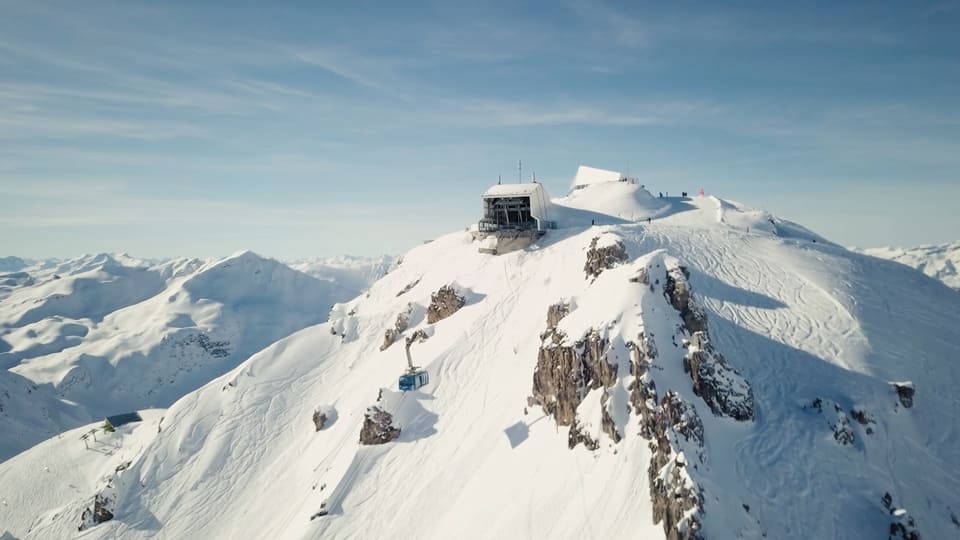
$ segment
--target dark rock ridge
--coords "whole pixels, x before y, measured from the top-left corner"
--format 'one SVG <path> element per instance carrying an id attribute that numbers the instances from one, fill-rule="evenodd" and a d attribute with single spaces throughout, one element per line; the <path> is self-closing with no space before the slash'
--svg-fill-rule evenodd
<path id="1" fill-rule="evenodd" d="M 651 457 L 647 470 L 655 523 L 661 523 L 668 540 L 703 538 L 704 489 L 694 481 L 694 470 L 710 466 L 706 461 L 704 426 L 695 406 L 674 390 L 659 394 L 653 375 L 666 366 L 655 365 L 659 352 L 652 334 L 641 330 L 635 339 L 625 343 L 630 355 L 629 410 L 639 418 L 640 435 L 648 441 Z M 594 419 L 578 418 L 577 409 L 590 390 L 602 390 L 600 427 L 616 444 L 622 437 L 610 412 L 608 390 L 618 382 L 617 363 L 610 364 L 611 340 L 601 329 L 589 328 L 575 341 L 558 327 L 560 322 L 570 311 L 570 305 L 560 302 L 547 309 L 547 328 L 542 334 L 529 405 L 539 405 L 561 426 L 569 426 L 568 447 L 573 448 L 580 444 L 591 451 L 599 448 L 596 432 L 585 429 Z M 642 268 L 627 280 L 644 286 L 640 293 L 656 292 L 661 285 L 666 302 L 678 312 L 681 322 L 672 338 L 676 347 L 681 339 L 687 350 L 681 362 L 692 383 L 692 390 L 714 414 L 744 421 L 754 419 L 754 398 L 748 381 L 733 369 L 711 344 L 704 310 L 695 302 L 686 270 L 682 267 L 664 269 L 665 278 L 654 279 L 649 268 Z M 626 252 L 619 242 L 605 248 L 596 248 L 596 238 L 591 246 L 585 271 L 594 276 L 626 259 Z M 869 416 L 864 412 L 862 417 L 869 423 Z"/>
<path id="2" fill-rule="evenodd" d="M 419 283 L 421 278 L 419 278 L 404 286 L 395 296 L 399 297 L 400 296 L 408 292 L 414 288 Z"/>
<path id="3" fill-rule="evenodd" d="M 576 418 L 576 410 L 586 393 L 594 389 L 610 387 L 616 381 L 617 367 L 607 362 L 608 342 L 597 330 L 589 329 L 583 337 L 571 345 L 564 345 L 566 334 L 556 328 L 555 323 L 566 314 L 567 306 L 559 304 L 548 308 L 548 323 L 554 322 L 541 336 L 542 341 L 533 378 L 533 396 L 528 400 L 530 405 L 540 405 L 546 413 L 552 415 L 558 425 L 573 426 Z M 576 445 L 573 439 L 580 440 L 579 436 L 571 435 L 571 447 Z"/>
<path id="4" fill-rule="evenodd" d="M 399 437 L 401 430 L 393 424 L 393 419 L 392 415 L 376 405 L 369 406 L 364 416 L 364 422 L 361 430 L 359 442 L 363 445 L 378 445 L 387 443 L 392 441 Z"/>
<path id="5" fill-rule="evenodd" d="M 196 347 L 202 350 L 208 355 L 214 358 L 226 358 L 231 354 L 230 343 L 229 341 L 212 340 L 206 333 L 196 333 L 175 341 L 170 336 L 164 336 L 161 341 L 161 345 L 167 345 L 174 349 L 173 354 L 180 356 L 186 354 L 188 349 Z"/>
<path id="6" fill-rule="evenodd" d="M 427 322 L 433 324 L 450 316 L 464 306 L 466 302 L 465 297 L 458 292 L 452 285 L 445 285 L 436 292 L 431 295 L 431 303 L 427 310 Z"/>
<path id="7" fill-rule="evenodd" d="M 681 266 L 667 270 L 664 294 L 669 302 L 679 313 L 683 322 L 683 329 L 690 338 L 688 352 L 684 359 L 684 370 L 691 375 L 694 393 L 703 399 L 715 415 L 728 416 L 741 421 L 752 420 L 754 403 L 752 390 L 747 380 L 727 364 L 723 356 L 713 348 L 710 342 L 706 316 L 702 309 L 694 302 L 686 268 Z"/>
<path id="8" fill-rule="evenodd" d="M 605 270 L 627 261 L 628 257 L 624 244 L 617 239 L 613 244 L 602 247 L 597 247 L 599 237 L 595 237 L 591 241 L 589 249 L 586 255 L 587 259 L 584 268 L 587 277 L 597 277 Z"/>
<path id="9" fill-rule="evenodd" d="M 110 508 L 114 504 L 112 500 L 98 493 L 95 497 L 93 508 L 89 508 L 85 509 L 81 517 L 81 524 L 77 527 L 80 532 L 87 528 L 113 519 L 114 515 Z"/>
<path id="10" fill-rule="evenodd" d="M 388 328 L 385 332 L 383 341 L 379 349 L 383 351 L 390 347 L 408 327 L 413 308 L 412 304 L 407 304 L 405 309 L 397 315 L 393 328 Z"/>
<path id="11" fill-rule="evenodd" d="M 908 382 L 902 383 L 890 383 L 893 385 L 900 403 L 904 408 L 911 408 L 913 405 L 913 397 L 915 393 L 915 390 L 912 383 Z"/>
<path id="12" fill-rule="evenodd" d="M 836 442 L 844 446 L 851 445 L 856 441 L 855 426 L 849 419 L 853 418 L 856 422 L 865 427 L 865 433 L 871 436 L 874 432 L 872 426 L 875 422 L 871 414 L 867 411 L 854 408 L 850 410 L 849 414 L 837 403 L 818 397 L 809 404 L 803 407 L 824 416 L 827 424 L 833 432 L 833 436 Z"/>
<path id="13" fill-rule="evenodd" d="M 318 409 L 314 411 L 312 419 L 315 426 L 316 431 L 321 431 L 325 426 L 327 419 L 327 415 L 322 411 Z"/>
<path id="14" fill-rule="evenodd" d="M 653 507 L 654 523 L 662 523 L 667 538 L 690 540 L 702 538 L 700 516 L 703 511 L 703 494 L 686 473 L 687 462 L 685 448 L 697 456 L 698 462 L 703 463 L 704 432 L 702 423 L 694 408 L 675 393 L 667 391 L 662 400 L 658 400 L 656 386 L 649 374 L 649 368 L 658 354 L 650 336 L 641 333 L 636 342 L 627 343 L 631 353 L 631 374 L 635 377 L 630 389 L 630 401 L 635 413 L 640 417 L 641 435 L 648 440 L 652 454 L 648 469 L 648 478 Z"/>
<path id="15" fill-rule="evenodd" d="M 715 415 L 725 415 L 740 421 L 753 420 L 753 400 L 752 389 L 744 377 L 728 366 L 721 354 L 712 347 L 706 330 L 695 332 L 691 337 L 688 352 L 684 359 L 684 368 L 691 376 L 694 393 L 701 397 Z"/>
<path id="16" fill-rule="evenodd" d="M 885 509 L 889 512 L 891 521 L 889 528 L 888 540 L 921 540 L 921 536 L 917 528 L 915 521 L 905 509 L 897 508 L 893 503 L 893 499 L 888 491 L 882 498 L 881 501 Z"/>

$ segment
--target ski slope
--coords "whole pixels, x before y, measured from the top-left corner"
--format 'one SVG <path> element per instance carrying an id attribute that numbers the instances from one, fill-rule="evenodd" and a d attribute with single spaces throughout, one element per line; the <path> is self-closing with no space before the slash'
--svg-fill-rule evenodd
<path id="1" fill-rule="evenodd" d="M 115 518 L 84 531 L 87 538 L 207 537 L 214 538 L 660 538 L 666 533 L 653 519 L 648 465 L 652 450 L 627 402 L 634 381 L 629 344 L 642 335 L 654 338 L 657 351 L 647 374 L 661 397 L 671 390 L 702 420 L 702 447 L 685 440 L 670 448 L 670 466 L 702 496 L 701 531 L 708 538 L 875 538 L 887 535 L 892 520 L 911 517 L 924 538 L 956 538 L 960 508 L 960 397 L 955 390 L 960 377 L 958 325 L 960 294 L 906 266 L 850 252 L 799 226 L 715 197 L 655 199 L 645 192 L 609 193 L 630 184 L 592 185 L 554 203 L 562 224 L 529 249 L 498 256 L 480 254 L 468 232 L 453 233 L 411 250 L 363 296 L 335 306 L 329 320 L 277 341 L 222 376 L 171 404 L 157 430 L 143 431 L 130 465 L 115 482 Z M 550 307 L 562 301 L 571 309 L 557 326 L 571 343 L 595 331 L 610 344 L 605 356 L 614 369 L 610 387 L 585 392 L 575 412 L 580 429 L 599 443 L 594 451 L 581 444 L 568 448 L 569 429 L 528 401 Z M 706 315 L 712 344 L 752 388 L 753 416 L 744 422 L 718 415 L 693 391 L 682 361 L 688 345 L 681 316 L 664 295 L 666 277 L 680 266 L 687 267 L 693 296 Z M 66 538 L 75 535 L 80 516 L 103 486 L 78 493 L 59 486 L 32 513 L 0 505 L 0 523 L 18 538 Z M 28 470 L 37 466 L 93 468 L 73 452 L 40 451 L 78 442 L 53 440 L 0 465 L 6 500 L 26 496 Z M 430 384 L 415 392 L 394 392 L 406 364 L 402 340 L 381 351 L 384 335 L 402 311 L 411 315 L 404 337 L 422 329 L 430 338 L 410 346 L 414 362 L 429 370 Z M 379 447 L 357 444 L 365 410 L 374 403 L 393 413 L 400 438 Z M 429 325 L 425 313 L 433 292 L 453 284 L 467 304 L 447 318 Z M 628 259 L 591 278 L 583 272 L 589 249 L 623 244 Z M 332 412 L 333 421 L 318 432 L 310 418 L 317 408 Z M 915 388 L 912 407 L 903 406 L 891 382 Z M 602 427 L 604 410 L 621 438 L 616 443 Z M 890 494 L 898 516 L 883 506 L 883 495 Z"/>

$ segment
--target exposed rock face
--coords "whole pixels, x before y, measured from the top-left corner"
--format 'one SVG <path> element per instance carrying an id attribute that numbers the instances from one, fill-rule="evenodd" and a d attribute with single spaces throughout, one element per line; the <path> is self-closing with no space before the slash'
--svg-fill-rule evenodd
<path id="1" fill-rule="evenodd" d="M 657 356 L 657 349 L 651 336 L 640 334 L 636 342 L 626 343 L 631 352 L 631 374 L 635 377 L 630 389 L 630 402 L 636 414 L 640 417 L 641 435 L 648 440 L 652 454 L 648 469 L 648 477 L 653 506 L 654 522 L 663 524 L 666 537 L 670 539 L 700 539 L 700 516 L 703 510 L 703 495 L 686 472 L 687 457 L 691 452 L 696 455 L 699 462 L 703 462 L 704 431 L 702 423 L 694 408 L 673 392 L 668 392 L 659 401 L 655 383 L 648 372 Z"/>
<path id="2" fill-rule="evenodd" d="M 590 435 L 582 431 L 581 426 L 574 420 L 573 424 L 571 425 L 568 437 L 568 447 L 571 449 L 582 443 L 586 448 L 592 451 L 599 449 L 599 441 L 594 440 Z"/>
<path id="3" fill-rule="evenodd" d="M 752 389 L 744 377 L 728 366 L 722 355 L 711 346 L 707 332 L 704 330 L 695 332 L 691 338 L 688 354 L 684 357 L 684 368 L 691 376 L 694 392 L 704 400 L 714 414 L 728 416 L 741 421 L 751 420 L 753 416 L 753 400 Z"/>
<path id="4" fill-rule="evenodd" d="M 728 365 L 722 355 L 711 346 L 707 326 L 707 319 L 702 309 L 694 302 L 686 268 L 681 266 L 667 270 L 664 294 L 669 302 L 680 313 L 684 329 L 691 338 L 688 353 L 684 359 L 684 370 L 690 374 L 695 394 L 702 398 L 714 414 L 721 416 L 728 416 L 741 421 L 752 420 L 754 402 L 751 388 L 747 380 Z"/>
<path id="5" fill-rule="evenodd" d="M 228 341 L 212 340 L 207 334 L 201 333 L 191 334 L 181 339 L 173 341 L 166 335 L 161 341 L 161 345 L 165 345 L 170 347 L 174 350 L 174 354 L 180 356 L 188 355 L 190 350 L 196 348 L 200 349 L 213 358 L 225 358 L 231 354 L 231 343 Z"/>
<path id="6" fill-rule="evenodd" d="M 661 523 L 667 539 L 701 539 L 705 491 L 695 480 L 699 469 L 708 468 L 704 425 L 695 405 L 676 392 L 668 390 L 661 397 L 654 379 L 655 373 L 671 367 L 658 364 L 658 349 L 652 334 L 641 324 L 636 339 L 625 344 L 630 354 L 630 379 L 627 387 L 630 412 L 639 417 L 640 435 L 648 441 L 651 457 L 647 470 L 655 523 Z M 598 432 L 606 433 L 614 443 L 624 436 L 617 429 L 619 413 L 610 409 L 612 389 L 618 383 L 618 364 L 607 362 L 615 353 L 616 337 L 607 338 L 607 329 L 616 327 L 617 320 L 600 329 L 588 328 L 576 342 L 558 327 L 571 308 L 561 302 L 547 309 L 547 328 L 541 337 L 530 405 L 538 404 L 561 426 L 569 426 L 568 447 L 573 448 L 581 443 L 589 450 L 599 450 Z M 644 285 L 639 294 L 647 294 L 662 286 L 665 299 L 679 314 L 681 322 L 671 337 L 676 348 L 682 343 L 687 350 L 682 359 L 683 367 L 690 378 L 692 391 L 715 414 L 743 421 L 754 419 L 754 398 L 748 381 L 731 367 L 710 342 L 705 313 L 694 299 L 686 270 L 669 261 L 665 277 L 655 278 L 652 266 L 639 269 L 628 281 Z M 589 276 L 595 276 L 626 258 L 626 252 L 618 242 L 598 249 L 594 240 L 585 270 Z M 600 424 L 597 430 L 596 419 L 579 417 L 577 410 L 585 399 L 598 398 L 590 391 L 600 391 Z M 869 422 L 869 417 L 865 412 L 858 416 Z M 591 402 L 589 409 L 596 412 L 595 402 Z M 689 389 L 682 390 L 691 400 Z"/>
<path id="7" fill-rule="evenodd" d="M 86 508 L 82 514 L 81 522 L 77 530 L 82 531 L 90 527 L 113 519 L 114 515 L 110 507 L 113 507 L 113 500 L 101 494 L 97 494 L 95 497 L 93 508 Z"/>
<path id="8" fill-rule="evenodd" d="M 360 435 L 360 444 L 367 445 L 375 445 L 384 444 L 396 439 L 400 435 L 401 429 L 393 425 L 393 418 L 391 414 L 385 411 L 378 406 L 369 406 L 365 414 L 364 421 Z"/>
<path id="9" fill-rule="evenodd" d="M 608 342 L 595 330 L 590 330 L 586 336 L 571 345 L 562 345 L 566 337 L 564 333 L 553 327 L 540 336 L 544 341 L 539 351 L 537 365 L 534 374 L 532 404 L 540 404 L 547 413 L 553 416 L 558 425 L 568 426 L 573 425 L 576 415 L 576 410 L 588 390 L 611 386 L 616 378 L 616 366 L 607 363 Z"/>
<path id="10" fill-rule="evenodd" d="M 894 387 L 901 405 L 906 408 L 911 408 L 913 404 L 913 398 L 915 391 L 912 383 L 891 383 Z"/>
<path id="11" fill-rule="evenodd" d="M 409 283 L 400 290 L 396 295 L 398 297 L 408 292 L 414 288 L 420 282 L 420 278 L 419 278 Z"/>
<path id="12" fill-rule="evenodd" d="M 700 331 L 706 331 L 706 317 L 703 311 L 691 300 L 691 289 L 688 282 L 689 274 L 685 267 L 671 268 L 667 273 L 664 293 L 671 305 L 679 312 L 684 322 L 684 326 L 690 335 Z"/>
<path id="13" fill-rule="evenodd" d="M 693 482 L 686 471 L 688 455 L 681 450 L 685 445 L 693 450 L 703 462 L 702 450 L 704 442 L 703 425 L 694 408 L 685 402 L 676 393 L 668 392 L 658 405 L 656 393 L 651 381 L 649 385 L 641 384 L 637 389 L 644 397 L 644 405 L 641 411 L 641 434 L 650 440 L 652 455 L 648 468 L 648 477 L 653 506 L 653 523 L 662 523 L 667 539 L 700 539 L 700 515 L 703 511 L 703 497 L 701 491 Z"/>
<path id="14" fill-rule="evenodd" d="M 428 323 L 432 324 L 449 317 L 465 305 L 466 301 L 464 297 L 451 285 L 445 285 L 436 292 L 431 295 L 431 303 L 427 310 L 427 319 Z"/>
<path id="15" fill-rule="evenodd" d="M 855 425 L 850 421 L 851 417 L 865 427 L 866 435 L 873 435 L 871 424 L 875 423 L 871 415 L 865 411 L 852 408 L 849 414 L 837 403 L 817 397 L 811 404 L 803 406 L 804 409 L 811 409 L 824 416 L 827 424 L 833 432 L 833 436 L 836 442 L 844 446 L 853 444 L 856 440 Z"/>
<path id="16" fill-rule="evenodd" d="M 381 351 L 385 350 L 391 346 L 408 327 L 413 308 L 412 304 L 407 304 L 406 308 L 398 314 L 393 328 L 388 328 L 385 332 L 383 342 L 380 347 Z"/>
<path id="17" fill-rule="evenodd" d="M 855 440 L 855 436 L 848 417 L 844 411 L 837 405 L 835 405 L 835 410 L 837 417 L 837 421 L 831 425 L 834 435 L 834 439 L 840 444 L 844 446 L 852 444 Z"/>
<path id="18" fill-rule="evenodd" d="M 324 427 L 327 421 L 327 417 L 325 413 L 320 410 L 314 411 L 312 419 L 315 426 L 316 431 L 321 431 Z"/>
<path id="19" fill-rule="evenodd" d="M 922 540 L 918 530 L 915 521 L 905 509 L 894 507 L 892 496 L 887 491 L 881 500 L 884 507 L 889 513 L 891 517 L 891 522 L 889 526 L 888 540 Z"/>
<path id="20" fill-rule="evenodd" d="M 612 268 L 616 265 L 627 261 L 628 257 L 624 244 L 618 240 L 609 246 L 597 247 L 599 237 L 594 237 L 591 242 L 590 247 L 586 254 L 587 258 L 584 268 L 587 277 L 597 277 L 606 269 Z"/>
<path id="21" fill-rule="evenodd" d="M 569 304 L 562 302 L 549 306 L 547 314 L 547 326 L 548 330 L 556 327 L 557 323 L 564 317 L 569 314 L 570 308 Z"/>

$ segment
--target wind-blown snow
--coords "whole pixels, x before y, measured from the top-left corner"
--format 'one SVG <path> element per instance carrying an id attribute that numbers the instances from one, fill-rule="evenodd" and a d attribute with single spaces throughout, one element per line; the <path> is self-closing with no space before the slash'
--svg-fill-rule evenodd
<path id="1" fill-rule="evenodd" d="M 881 501 L 886 492 L 913 517 L 925 538 L 954 538 L 958 530 L 950 517 L 960 511 L 960 437 L 955 419 L 960 413 L 957 319 L 960 295 L 905 266 L 849 252 L 792 223 L 713 197 L 659 200 L 637 190 L 627 200 L 592 186 L 555 205 L 565 208 L 566 227 L 551 231 L 531 248 L 500 256 L 481 255 L 467 232 L 452 233 L 411 251 L 364 296 L 334 308 L 330 321 L 284 338 L 168 408 L 158 432 L 144 430 L 126 477 L 112 520 L 87 530 L 87 537 L 409 538 L 656 538 L 665 534 L 652 520 L 647 468 L 651 453 L 633 414 L 624 413 L 627 378 L 611 387 L 613 421 L 624 437 L 616 444 L 590 421 L 601 407 L 599 397 L 588 393 L 576 412 L 600 443 L 597 451 L 567 447 L 567 430 L 527 403 L 548 307 L 563 299 L 574 308 L 559 324 L 571 340 L 594 328 L 606 334 L 619 375 L 626 378 L 625 344 L 641 330 L 655 337 L 659 354 L 650 371 L 659 392 L 676 391 L 703 420 L 703 459 L 686 449 L 672 464 L 703 490 L 703 532 L 708 538 L 875 538 L 887 535 L 892 517 Z M 693 293 L 707 315 L 712 343 L 752 386 L 756 418 L 747 423 L 716 416 L 694 392 L 681 364 L 685 344 L 676 340 L 680 318 L 659 291 L 666 266 L 686 265 Z M 384 387 L 393 390 L 406 364 L 402 340 L 381 352 L 384 333 L 409 308 L 411 315 L 405 337 L 429 328 L 430 339 L 410 346 L 414 362 L 428 370 L 431 384 L 414 393 L 385 392 L 381 402 L 402 430 L 396 442 L 363 448 L 357 443 L 364 412 Z M 0 521 L 15 535 L 30 538 L 70 537 L 94 494 L 88 484 L 73 494 L 59 484 L 41 507 L 25 513 L 0 505 Z M 13 493 L 23 501 L 30 467 L 70 467 L 72 456 L 38 448 L 0 465 L 0 479 L 15 478 Z M 596 236 L 616 237 L 626 248 L 629 260 L 590 279 L 583 271 L 586 251 Z M 423 316 L 432 292 L 454 282 L 467 304 L 447 318 L 429 326 Z M 319 406 L 336 410 L 336 421 L 317 432 L 311 418 Z M 902 405 L 890 381 L 912 381 L 913 407 Z M 104 470 L 108 463 L 75 462 L 84 471 Z M 630 281 L 642 268 L 649 272 L 650 286 Z M 82 443 L 64 439 L 43 448 Z"/>

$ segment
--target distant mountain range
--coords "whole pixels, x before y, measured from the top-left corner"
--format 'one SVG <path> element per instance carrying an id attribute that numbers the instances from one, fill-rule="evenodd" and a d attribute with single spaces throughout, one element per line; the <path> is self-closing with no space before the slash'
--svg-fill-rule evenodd
<path id="1" fill-rule="evenodd" d="M 11 256 L 1 260 L 6 271 L 0 273 L 0 369 L 0 432 L 0 461 L 64 429 L 111 414 L 148 407 L 164 407 L 233 367 L 267 345 L 302 328 L 325 321 L 334 305 L 356 296 L 390 268 L 391 258 L 367 259 L 354 258 L 316 259 L 295 263 L 307 273 L 248 251 L 218 260 L 180 259 L 145 261 L 122 254 L 99 254 L 64 260 L 26 261 Z"/>
<path id="2" fill-rule="evenodd" d="M 910 248 L 894 248 L 888 247 L 863 249 L 862 252 L 870 255 L 895 261 L 920 270 L 927 275 L 943 282 L 954 289 L 960 289 L 960 246 L 960 241 L 934 245 L 927 245 Z"/>

